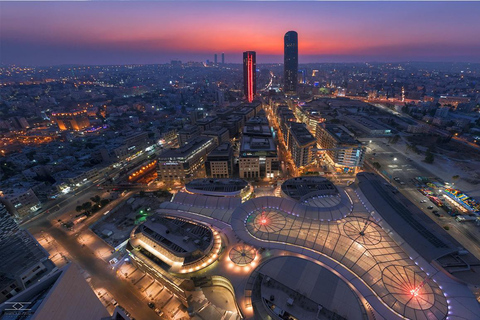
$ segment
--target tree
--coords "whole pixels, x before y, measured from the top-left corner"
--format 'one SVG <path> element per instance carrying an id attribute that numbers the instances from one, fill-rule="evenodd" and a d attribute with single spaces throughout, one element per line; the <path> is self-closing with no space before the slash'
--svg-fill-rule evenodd
<path id="1" fill-rule="evenodd" d="M 83 206 L 79 206 L 81 205 L 77 206 L 76 205 L 76 210 L 77 212 L 81 212 L 83 210 Z"/>
<path id="2" fill-rule="evenodd" d="M 381 168 L 381 164 L 378 162 L 373 162 L 372 164 L 375 169 L 379 170 Z"/>
<path id="3" fill-rule="evenodd" d="M 428 148 L 426 152 L 424 162 L 428 163 L 430 164 L 434 162 L 434 155 L 431 149 L 432 148 Z"/>
<path id="4" fill-rule="evenodd" d="M 95 203 L 100 203 L 101 199 L 101 197 L 97 195 L 95 196 L 90 198 L 91 201 Z"/>
<path id="5" fill-rule="evenodd" d="M 100 202 L 100 206 L 103 207 L 107 205 L 110 201 L 109 199 L 102 199 Z"/>
<path id="6" fill-rule="evenodd" d="M 91 209 L 92 205 L 92 203 L 90 202 L 86 202 L 82 204 L 82 206 L 83 210 L 88 211 Z"/>

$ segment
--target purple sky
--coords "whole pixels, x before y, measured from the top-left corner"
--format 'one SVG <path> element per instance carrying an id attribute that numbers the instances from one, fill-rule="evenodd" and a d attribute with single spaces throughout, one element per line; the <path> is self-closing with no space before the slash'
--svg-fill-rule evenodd
<path id="1" fill-rule="evenodd" d="M 0 2 L 0 62 L 4 64 L 18 64 L 22 65 L 164 63 L 174 59 L 202 61 L 206 59 L 213 60 L 213 54 L 225 52 L 227 62 L 241 63 L 241 52 L 249 50 L 257 51 L 257 63 L 283 62 L 283 34 L 292 29 L 299 33 L 299 45 L 300 63 L 315 62 L 390 61 L 463 61 L 480 62 L 480 2 Z"/>

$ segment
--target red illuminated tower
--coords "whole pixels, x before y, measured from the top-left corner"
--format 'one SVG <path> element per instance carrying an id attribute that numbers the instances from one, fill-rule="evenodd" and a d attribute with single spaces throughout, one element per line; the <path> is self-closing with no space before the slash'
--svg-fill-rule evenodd
<path id="1" fill-rule="evenodd" d="M 256 53 L 253 51 L 247 51 L 243 53 L 243 62 L 244 84 L 244 91 L 245 97 L 248 102 L 252 102 L 256 94 Z"/>

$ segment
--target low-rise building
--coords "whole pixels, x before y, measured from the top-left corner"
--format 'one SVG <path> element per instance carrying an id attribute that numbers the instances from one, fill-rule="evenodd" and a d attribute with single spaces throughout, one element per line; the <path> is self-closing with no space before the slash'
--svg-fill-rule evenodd
<path id="1" fill-rule="evenodd" d="M 165 181 L 182 180 L 189 180 L 198 177 L 205 177 L 205 172 L 204 165 L 207 155 L 214 147 L 213 138 L 202 136 L 200 136 L 190 140 L 184 145 L 178 148 L 168 150 L 159 155 L 158 160 L 158 178 Z"/>
<path id="2" fill-rule="evenodd" d="M 313 136 L 303 123 L 289 122 L 287 127 L 289 132 L 288 139 L 288 149 L 290 152 L 294 163 L 297 168 L 303 167 L 313 162 L 314 160 L 314 149 L 316 145 L 315 139 Z"/>
<path id="3" fill-rule="evenodd" d="M 206 117 L 205 117 L 196 121 L 196 125 L 197 125 L 201 133 L 205 131 L 209 130 L 213 127 L 216 126 L 219 119 L 218 117 L 214 116 L 208 116 Z"/>
<path id="4" fill-rule="evenodd" d="M 187 125 L 182 128 L 182 129 L 178 131 L 178 142 L 179 146 L 183 146 L 188 140 L 198 137 L 200 134 L 200 130 L 198 126 L 194 125 Z"/>
<path id="5" fill-rule="evenodd" d="M 52 117 L 56 122 L 60 130 L 64 131 L 67 130 L 80 131 L 88 127 L 90 124 L 87 113 L 87 110 L 80 111 L 70 112 L 56 113 L 52 113 Z"/>
<path id="6" fill-rule="evenodd" d="M 219 145 L 218 147 L 208 154 L 207 159 L 205 164 L 206 172 L 207 177 L 218 178 L 229 178 L 233 176 L 233 150 L 230 143 L 226 142 Z"/>
<path id="7" fill-rule="evenodd" d="M 214 138 L 214 142 L 216 146 L 226 142 L 229 142 L 230 138 L 229 130 L 227 128 L 219 126 L 215 126 L 205 131 L 202 134 L 202 136 L 206 136 Z"/>
<path id="8" fill-rule="evenodd" d="M 239 163 L 239 174 L 240 178 L 273 178 L 279 175 L 280 169 L 276 146 L 272 137 L 244 136 L 242 138 L 241 143 Z"/>
<path id="9" fill-rule="evenodd" d="M 150 143 L 147 132 L 142 132 L 140 133 L 134 134 L 130 136 L 125 138 L 120 146 L 116 147 L 113 151 L 117 159 L 123 159 L 132 155 L 146 148 Z"/>
<path id="10" fill-rule="evenodd" d="M 372 136 L 388 136 L 392 135 L 392 129 L 380 123 L 362 116 L 352 115 L 348 116 L 342 117 L 342 121 L 343 120 L 364 131 L 367 135 Z"/>
<path id="11" fill-rule="evenodd" d="M 316 135 L 317 142 L 319 149 L 324 150 L 324 159 L 334 167 L 337 172 L 350 173 L 356 173 L 363 165 L 365 157 L 365 149 L 361 143 L 353 137 L 345 127 L 331 124 L 320 124 L 317 126 Z"/>

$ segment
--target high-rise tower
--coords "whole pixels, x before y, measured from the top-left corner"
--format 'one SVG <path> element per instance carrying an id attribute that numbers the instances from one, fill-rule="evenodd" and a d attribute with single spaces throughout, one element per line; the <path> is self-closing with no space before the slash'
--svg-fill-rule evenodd
<path id="1" fill-rule="evenodd" d="M 214 64 L 217 65 L 217 54 L 214 54 Z"/>
<path id="2" fill-rule="evenodd" d="M 225 62 L 225 55 L 226 54 L 222 53 L 221 58 L 221 63 L 224 64 Z"/>
<path id="3" fill-rule="evenodd" d="M 298 36 L 297 32 L 293 31 L 288 31 L 284 37 L 284 93 L 295 93 L 297 88 L 298 66 Z"/>
<path id="4" fill-rule="evenodd" d="M 245 97 L 248 102 L 252 102 L 256 94 L 256 53 L 253 51 L 247 51 L 243 53 L 243 62 L 244 84 L 244 91 Z"/>

